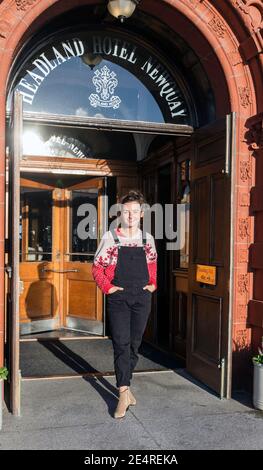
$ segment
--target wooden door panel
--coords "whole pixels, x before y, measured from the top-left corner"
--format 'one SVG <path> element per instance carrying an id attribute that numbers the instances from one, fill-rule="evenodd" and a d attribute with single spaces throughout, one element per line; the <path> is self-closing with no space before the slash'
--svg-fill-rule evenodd
<path id="1" fill-rule="evenodd" d="M 186 356 L 186 344 L 187 322 L 187 309 L 188 287 L 188 275 L 187 271 L 183 272 L 179 270 L 177 270 L 173 277 L 173 292 L 174 292 L 172 308 L 173 308 L 172 313 L 172 350 L 176 352 L 176 356 L 177 355 L 185 360 Z"/>
<path id="2" fill-rule="evenodd" d="M 44 264 L 41 262 L 37 263 L 31 262 L 33 263 L 20 263 L 20 279 L 22 282 L 20 297 L 20 322 L 24 323 L 29 323 L 36 320 L 40 321 L 41 320 L 53 319 L 56 315 L 58 308 L 58 294 L 56 286 L 54 282 L 54 276 L 52 273 L 48 274 L 43 274 L 42 269 L 53 269 L 53 263 Z M 23 332 L 25 332 L 25 325 L 23 325 Z"/>
<path id="3" fill-rule="evenodd" d="M 190 373 L 220 394 L 226 395 L 228 386 L 227 372 L 229 356 L 229 309 L 230 233 L 230 179 L 225 170 L 226 158 L 226 139 L 231 139 L 231 135 L 226 133 L 226 120 L 221 120 L 195 133 L 192 139 L 192 150 L 194 157 L 192 167 L 191 186 L 192 201 L 191 205 L 189 283 L 187 331 L 187 368 Z M 215 285 L 197 281 L 196 276 L 198 264 L 216 267 L 216 280 Z"/>
<path id="4" fill-rule="evenodd" d="M 209 222 L 209 182 L 205 176 L 196 180 L 193 192 L 193 203 L 194 207 L 193 214 L 195 230 L 194 244 L 193 253 L 193 259 L 195 263 L 204 264 L 209 256 L 209 230 L 204 231 L 202 227 L 207 227 Z"/>
<path id="5" fill-rule="evenodd" d="M 93 283 L 87 284 L 86 280 L 76 280 L 68 279 L 67 286 L 68 292 L 70 292 L 68 299 L 68 315 L 73 317 L 80 318 L 84 320 L 98 320 L 96 309 L 96 304 L 95 300 L 96 294 L 96 289 Z"/>
<path id="6" fill-rule="evenodd" d="M 195 173 L 198 169 L 204 168 L 202 169 L 207 173 L 210 164 L 215 165 L 219 160 L 219 168 L 221 165 L 221 161 L 224 160 L 225 162 L 226 150 L 226 120 L 227 119 L 223 118 L 196 130 L 192 138 L 192 142 L 194 143 L 194 147 L 192 147 L 193 153 L 193 157 L 194 169 Z"/>
<path id="7" fill-rule="evenodd" d="M 65 274 L 66 278 L 65 288 L 67 297 L 67 315 L 88 320 L 95 320 L 102 321 L 102 315 L 96 307 L 96 284 L 94 284 L 94 280 L 91 273 L 91 264 L 81 263 L 74 262 L 74 268 L 78 270 L 78 272 Z M 73 263 L 65 263 L 65 270 L 72 268 Z"/>
<path id="8" fill-rule="evenodd" d="M 198 295 L 194 294 L 193 297 L 192 324 L 192 352 L 196 355 L 202 356 L 206 360 L 216 365 L 217 368 L 221 355 L 221 334 L 222 312 L 222 303 L 220 298 L 211 297 L 203 295 Z M 214 333 L 212 334 L 208 334 L 209 331 Z"/>
<path id="9" fill-rule="evenodd" d="M 38 280 L 34 281 L 32 279 L 24 282 L 24 291 L 22 295 L 20 295 L 20 317 L 21 321 L 29 321 L 46 319 L 50 319 L 54 317 L 54 312 L 56 304 L 53 299 L 56 298 L 55 288 L 50 282 L 42 280 Z"/>
<path id="10" fill-rule="evenodd" d="M 224 262 L 225 258 L 228 254 L 226 250 L 227 245 L 225 237 L 225 222 L 226 224 L 224 197 L 224 192 L 227 188 L 226 187 L 225 175 L 221 172 L 215 174 L 211 176 L 211 202 L 212 208 L 210 230 L 210 256 L 211 262 L 215 265 L 220 266 L 224 266 Z"/>

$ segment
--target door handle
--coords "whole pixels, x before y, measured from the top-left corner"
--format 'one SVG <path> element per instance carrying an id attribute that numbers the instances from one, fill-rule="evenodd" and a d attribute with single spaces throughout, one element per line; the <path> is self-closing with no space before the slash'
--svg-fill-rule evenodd
<path id="1" fill-rule="evenodd" d="M 13 270 L 11 266 L 7 265 L 5 267 L 5 271 L 7 272 L 8 276 L 10 279 L 12 278 Z"/>
<path id="2" fill-rule="evenodd" d="M 73 272 L 77 272 L 81 271 L 79 269 L 75 269 L 61 270 L 49 269 L 47 268 L 43 268 L 42 267 L 41 272 L 46 272 L 63 273 Z"/>

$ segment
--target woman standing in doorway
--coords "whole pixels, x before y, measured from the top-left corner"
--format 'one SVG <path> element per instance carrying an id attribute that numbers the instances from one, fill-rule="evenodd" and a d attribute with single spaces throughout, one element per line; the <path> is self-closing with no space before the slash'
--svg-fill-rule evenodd
<path id="1" fill-rule="evenodd" d="M 139 225 L 144 214 L 143 207 L 145 201 L 141 191 L 131 190 L 121 200 L 120 222 L 118 227 L 107 231 L 103 236 L 96 252 L 92 269 L 93 277 L 99 287 L 107 296 L 108 317 L 114 353 L 114 363 L 116 378 L 116 384 L 119 390 L 119 398 L 117 407 L 114 414 L 115 419 L 124 417 L 129 405 L 136 405 L 136 400 L 130 389 L 130 385 L 133 371 L 138 361 L 138 351 L 151 309 L 152 294 L 157 288 L 157 254 L 154 239 L 151 234 L 142 232 Z"/>

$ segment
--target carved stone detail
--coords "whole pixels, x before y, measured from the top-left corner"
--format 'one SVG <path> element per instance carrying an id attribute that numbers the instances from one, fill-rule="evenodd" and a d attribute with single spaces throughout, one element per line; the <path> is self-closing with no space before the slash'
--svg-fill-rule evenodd
<path id="1" fill-rule="evenodd" d="M 220 38 L 224 37 L 226 30 L 227 30 L 226 27 L 220 18 L 215 15 L 214 15 L 212 19 L 208 22 L 209 27 L 215 32 L 216 36 Z"/>
<path id="2" fill-rule="evenodd" d="M 238 277 L 238 290 L 239 294 L 243 295 L 248 293 L 249 289 L 249 279 L 248 274 L 239 274 Z"/>
<path id="3" fill-rule="evenodd" d="M 248 218 L 240 218 L 238 223 L 238 227 L 239 237 L 243 240 L 248 238 L 250 234 L 249 231 L 249 223 Z"/>
<path id="4" fill-rule="evenodd" d="M 17 10 L 21 10 L 25 11 L 26 10 L 35 3 L 36 3 L 37 0 L 15 0 Z"/>
<path id="5" fill-rule="evenodd" d="M 240 179 L 244 182 L 245 182 L 252 178 L 252 174 L 251 165 L 249 161 L 241 161 L 240 164 Z"/>
<path id="6" fill-rule="evenodd" d="M 251 105 L 251 97 L 249 88 L 246 86 L 244 87 L 239 87 L 238 90 L 241 102 L 241 105 L 246 108 L 250 103 Z"/>
<path id="7" fill-rule="evenodd" d="M 261 0 L 230 0 L 231 4 L 238 10 L 244 22 L 247 27 L 251 32 L 255 32 L 259 30 L 262 26 L 263 22 L 263 5 Z"/>

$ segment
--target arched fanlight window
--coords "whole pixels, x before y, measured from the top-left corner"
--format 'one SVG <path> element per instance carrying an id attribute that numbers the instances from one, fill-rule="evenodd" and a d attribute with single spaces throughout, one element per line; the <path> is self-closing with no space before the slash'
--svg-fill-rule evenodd
<path id="1" fill-rule="evenodd" d="M 17 89 L 23 94 L 24 110 L 35 113 L 45 113 L 63 115 L 71 115 L 124 120 L 156 122 L 160 123 L 167 122 L 182 124 L 192 124 L 192 119 L 187 98 L 184 94 L 183 83 L 173 78 L 170 72 L 153 53 L 135 42 L 128 41 L 125 35 L 94 31 L 84 32 L 78 32 L 61 34 L 46 41 L 45 45 L 41 44 L 26 58 L 14 77 L 7 103 L 7 109 L 10 108 L 12 90 Z"/>
<path id="2" fill-rule="evenodd" d="M 33 94 L 32 74 L 39 76 L 39 71 L 35 68 L 31 75 L 27 73 L 17 87 L 24 95 L 24 110 L 32 112 L 82 116 L 128 120 L 143 121 L 164 122 L 164 118 L 156 100 L 142 83 L 131 73 L 122 67 L 105 59 L 92 69 L 78 57 L 74 57 L 56 69 L 40 83 L 37 91 Z M 26 88 L 23 84 L 31 84 L 31 89 Z"/>

